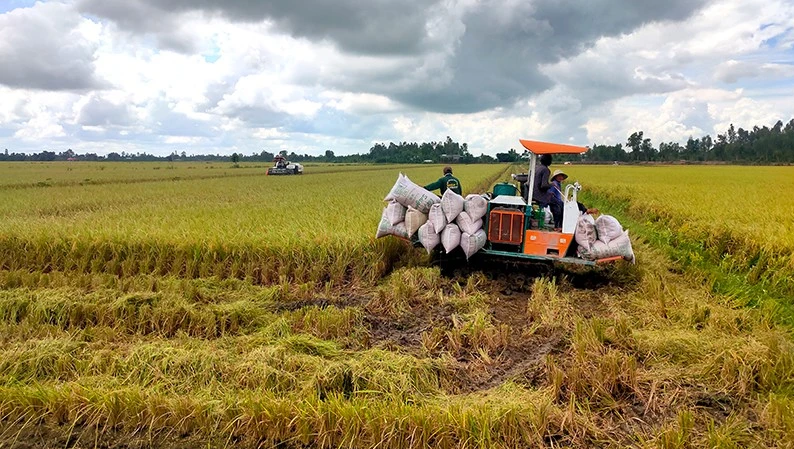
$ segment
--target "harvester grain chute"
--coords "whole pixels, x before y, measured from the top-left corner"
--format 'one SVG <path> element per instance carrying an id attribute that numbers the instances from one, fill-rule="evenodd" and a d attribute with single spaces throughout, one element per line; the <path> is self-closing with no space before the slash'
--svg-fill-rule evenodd
<path id="1" fill-rule="evenodd" d="M 302 164 L 297 163 L 288 161 L 284 156 L 280 155 L 276 155 L 274 159 L 274 166 L 267 169 L 267 175 L 298 175 L 303 174 L 303 168 Z"/>

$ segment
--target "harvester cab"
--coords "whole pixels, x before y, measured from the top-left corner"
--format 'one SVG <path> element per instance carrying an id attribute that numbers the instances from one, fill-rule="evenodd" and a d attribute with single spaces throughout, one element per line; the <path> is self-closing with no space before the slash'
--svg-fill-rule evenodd
<path id="1" fill-rule="evenodd" d="M 274 161 L 273 167 L 268 168 L 267 175 L 296 175 L 303 174 L 303 167 L 301 164 L 287 161 L 285 157 L 279 154 L 275 156 Z"/>
<path id="2" fill-rule="evenodd" d="M 622 256 L 617 256 L 594 260 L 588 260 L 577 256 L 574 234 L 579 213 L 577 209 L 564 207 L 563 226 L 560 231 L 555 231 L 551 226 L 547 226 L 544 212 L 532 200 L 538 156 L 548 154 L 582 154 L 589 149 L 584 147 L 525 140 L 519 140 L 529 153 L 529 168 L 527 173 L 513 176 L 520 186 L 506 182 L 495 184 L 493 191 L 493 197 L 489 202 L 484 224 L 487 235 L 486 244 L 479 253 L 505 260 L 536 262 L 554 262 L 585 265 L 593 265 L 620 260 Z M 582 187 L 576 182 L 566 188 L 565 196 L 568 201 L 576 201 L 576 194 Z"/>

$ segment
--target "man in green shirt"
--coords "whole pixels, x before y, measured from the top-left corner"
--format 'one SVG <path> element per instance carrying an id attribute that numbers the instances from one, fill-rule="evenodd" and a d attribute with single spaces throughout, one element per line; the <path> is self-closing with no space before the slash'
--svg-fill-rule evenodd
<path id="1" fill-rule="evenodd" d="M 460 181 L 452 175 L 452 168 L 449 166 L 445 166 L 443 170 L 444 176 L 432 183 L 425 186 L 424 189 L 431 191 L 439 189 L 442 196 L 448 188 L 459 195 L 462 195 L 462 191 Z"/>

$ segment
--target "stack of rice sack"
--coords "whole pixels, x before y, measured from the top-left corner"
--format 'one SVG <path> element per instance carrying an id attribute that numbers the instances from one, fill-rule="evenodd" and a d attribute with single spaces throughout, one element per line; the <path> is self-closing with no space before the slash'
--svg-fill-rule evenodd
<path id="1" fill-rule="evenodd" d="M 439 203 L 439 198 L 433 193 L 414 183 L 404 174 L 400 173 L 394 186 L 384 200 L 390 202 L 384 209 L 376 234 L 376 238 L 392 235 L 402 238 L 408 239 L 417 232 L 420 226 L 427 221 L 428 213 L 432 205 Z"/>
<path id="2" fill-rule="evenodd" d="M 451 190 L 446 190 L 439 203 L 431 206 L 426 220 L 418 229 L 420 242 L 429 253 L 440 244 L 448 254 L 460 245 L 467 259 L 485 246 L 487 236 L 483 229 L 483 218 L 487 212 L 488 202 L 486 198 L 480 195 L 472 194 L 464 198 Z"/>
<path id="3" fill-rule="evenodd" d="M 589 260 L 593 260 L 616 256 L 621 256 L 635 264 L 635 258 L 627 230 L 623 229 L 617 219 L 609 215 L 601 215 L 597 220 L 588 214 L 584 214 L 579 217 L 575 234 L 575 238 L 578 245 L 578 253 L 580 257 Z"/>

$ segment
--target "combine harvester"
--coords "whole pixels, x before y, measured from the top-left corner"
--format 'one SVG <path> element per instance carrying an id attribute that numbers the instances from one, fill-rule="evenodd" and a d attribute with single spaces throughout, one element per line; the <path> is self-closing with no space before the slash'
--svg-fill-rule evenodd
<path id="1" fill-rule="evenodd" d="M 267 169 L 267 175 L 299 175 L 303 174 L 303 168 L 302 164 L 287 161 L 284 157 L 280 155 L 276 155 L 274 159 L 274 166 Z"/>
<path id="2" fill-rule="evenodd" d="M 561 232 L 556 232 L 544 226 L 536 205 L 532 205 L 533 188 L 538 155 L 571 154 L 581 154 L 589 150 L 585 147 L 524 140 L 519 141 L 529 152 L 529 169 L 528 174 L 514 176 L 520 182 L 520 189 L 509 183 L 500 183 L 494 186 L 493 197 L 488 204 L 488 211 L 484 225 L 487 236 L 486 244 L 477 254 L 509 260 L 536 262 L 548 262 L 591 266 L 623 260 L 624 256 L 614 256 L 590 260 L 577 256 L 574 232 L 575 232 L 579 215 L 578 207 L 564 207 Z M 576 206 L 576 193 L 582 188 L 576 182 L 565 189 L 566 204 Z"/>
<path id="3" fill-rule="evenodd" d="M 412 182 L 402 174 L 385 200 L 390 202 L 383 212 L 376 237 L 392 235 L 411 242 L 415 247 L 424 247 L 445 270 L 471 262 L 487 270 L 494 263 L 550 266 L 557 264 L 592 266 L 624 260 L 635 261 L 628 234 L 614 217 L 604 215 L 596 219 L 580 212 L 576 194 L 582 187 L 576 182 L 565 187 L 562 227 L 557 231 L 546 221 L 549 211 L 544 212 L 532 201 L 538 155 L 569 154 L 581 154 L 587 151 L 586 147 L 520 140 L 521 144 L 529 151 L 529 172 L 512 176 L 519 184 L 504 182 L 495 184 L 492 195 L 471 194 L 464 198 L 448 189 L 440 200 L 437 196 Z"/>

